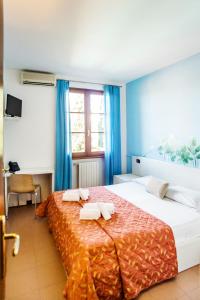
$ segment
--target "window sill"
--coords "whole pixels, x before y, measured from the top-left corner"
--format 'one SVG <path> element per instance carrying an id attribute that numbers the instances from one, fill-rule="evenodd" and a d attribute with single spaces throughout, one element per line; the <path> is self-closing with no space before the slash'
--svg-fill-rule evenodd
<path id="1" fill-rule="evenodd" d="M 104 154 L 102 155 L 88 156 L 74 157 L 72 155 L 72 160 L 80 160 L 89 159 L 102 158 L 103 159 L 104 158 Z"/>

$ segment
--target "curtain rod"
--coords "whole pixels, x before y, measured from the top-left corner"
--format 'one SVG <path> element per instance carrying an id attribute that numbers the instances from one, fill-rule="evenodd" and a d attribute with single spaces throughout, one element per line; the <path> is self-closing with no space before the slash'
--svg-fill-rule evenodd
<path id="1" fill-rule="evenodd" d="M 89 84 L 104 85 L 112 85 L 117 86 L 121 88 L 124 86 L 120 85 L 116 84 L 117 85 L 113 84 L 108 84 L 96 82 L 89 82 L 85 81 L 73 80 L 67 80 L 70 82 L 84 83 Z M 56 78 L 59 79 L 64 79 L 62 78 Z"/>

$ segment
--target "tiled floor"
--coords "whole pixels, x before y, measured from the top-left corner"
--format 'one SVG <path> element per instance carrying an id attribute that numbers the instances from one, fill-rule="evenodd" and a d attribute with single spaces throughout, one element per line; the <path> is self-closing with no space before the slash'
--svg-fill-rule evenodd
<path id="1" fill-rule="evenodd" d="M 56 249 L 52 235 L 49 233 L 46 219 L 34 219 L 34 210 L 30 205 L 18 208 L 13 208 L 9 210 L 8 231 L 12 231 L 20 234 L 21 242 L 19 255 L 13 258 L 11 254 L 11 250 L 13 245 L 13 241 L 9 241 L 7 252 L 8 252 L 7 259 L 6 297 L 6 300 L 63 300 L 62 292 L 66 281 L 66 276 L 58 253 Z"/>
<path id="2" fill-rule="evenodd" d="M 53 241 L 52 235 L 49 233 L 46 219 L 34 219 L 33 207 L 28 207 L 13 208 L 9 210 L 8 231 L 13 231 L 19 233 L 21 237 L 21 242 L 20 253 L 17 257 L 13 258 L 11 254 L 12 241 L 9 241 L 8 248 L 8 258 L 7 267 L 8 273 L 6 283 L 6 300 L 63 300 L 62 291 L 66 280 L 66 276 L 62 266 L 60 258 Z M 177 278 L 156 286 L 142 293 L 136 300 L 200 300 L 200 265 L 179 274 Z"/>

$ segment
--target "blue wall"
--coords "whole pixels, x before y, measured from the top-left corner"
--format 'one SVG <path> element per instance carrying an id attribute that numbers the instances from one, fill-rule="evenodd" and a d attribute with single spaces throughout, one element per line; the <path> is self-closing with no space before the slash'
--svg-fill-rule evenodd
<path id="1" fill-rule="evenodd" d="M 130 155 L 144 155 L 150 151 L 153 153 L 162 140 L 172 136 L 179 142 L 186 143 L 194 137 L 200 140 L 200 54 L 199 54 L 171 66 L 163 69 L 131 82 L 127 84 L 127 153 L 128 157 L 127 164 L 128 172 L 131 172 L 131 162 Z M 155 153 L 151 155 L 157 155 Z"/>

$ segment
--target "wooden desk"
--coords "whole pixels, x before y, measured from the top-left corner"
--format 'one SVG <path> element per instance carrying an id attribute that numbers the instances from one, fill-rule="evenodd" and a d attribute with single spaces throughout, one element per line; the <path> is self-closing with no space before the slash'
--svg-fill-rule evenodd
<path id="1" fill-rule="evenodd" d="M 47 197 L 48 195 L 54 191 L 54 170 L 50 169 L 23 169 L 15 173 L 16 175 L 19 174 L 29 174 L 33 176 L 34 185 L 35 184 L 40 184 L 41 188 L 41 201 L 44 201 Z M 8 216 L 8 197 L 7 197 L 9 182 L 9 177 L 12 176 L 12 173 L 5 173 L 4 178 L 5 198 L 5 204 L 6 216 Z"/>

